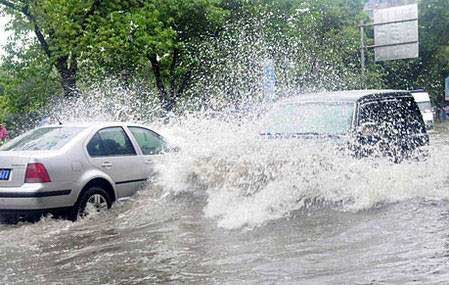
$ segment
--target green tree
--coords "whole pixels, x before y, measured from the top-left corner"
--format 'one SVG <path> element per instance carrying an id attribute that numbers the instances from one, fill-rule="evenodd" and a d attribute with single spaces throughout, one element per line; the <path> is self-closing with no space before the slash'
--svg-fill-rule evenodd
<path id="1" fill-rule="evenodd" d="M 46 56 L 38 45 L 24 48 L 10 47 L 8 56 L 4 57 L 0 66 L 0 119 L 6 122 L 7 127 L 15 131 L 33 127 L 35 121 L 51 99 L 50 95 L 61 95 L 61 90 L 58 79 L 58 73 L 52 64 L 49 63 Z"/>
<path id="2" fill-rule="evenodd" d="M 142 78 L 153 82 L 157 89 L 162 108 L 167 111 L 173 110 L 176 104 L 189 85 L 195 70 L 200 64 L 189 52 L 193 50 L 196 43 L 200 42 L 205 35 L 216 35 L 227 15 L 226 10 L 220 7 L 220 1 L 214 0 L 167 0 L 163 1 L 149 0 L 147 1 L 129 1 L 122 3 L 122 1 L 111 1 L 105 9 L 99 11 L 88 25 L 89 33 L 86 38 L 90 42 L 86 43 L 88 57 L 103 67 L 107 67 L 103 72 L 122 75 L 127 81 L 129 76 L 141 73 Z M 152 76 L 144 75 L 151 71 Z"/>
<path id="3" fill-rule="evenodd" d="M 15 0 L 17 1 L 0 0 L 0 5 L 4 7 L 6 11 L 14 16 L 16 22 L 22 22 L 22 26 L 27 26 L 33 31 L 40 46 L 49 60 L 55 67 L 59 74 L 61 86 L 66 97 L 70 97 L 76 94 L 77 88 L 76 84 L 79 58 L 83 50 L 81 45 L 83 36 L 86 30 L 87 25 L 94 14 L 101 4 L 102 0 L 90 0 L 86 1 L 78 0 Z"/>

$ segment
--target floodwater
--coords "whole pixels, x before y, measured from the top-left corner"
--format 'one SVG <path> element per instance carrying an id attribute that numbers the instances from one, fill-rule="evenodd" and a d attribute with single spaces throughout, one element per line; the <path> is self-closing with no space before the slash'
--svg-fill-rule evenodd
<path id="1" fill-rule="evenodd" d="M 252 128 L 218 121 L 196 119 L 158 129 L 181 147 L 181 152 L 155 159 L 155 168 L 158 174 L 145 189 L 130 199 L 117 204 L 108 213 L 92 216 L 75 223 L 47 218 L 33 224 L 0 225 L 0 284 L 358 284 L 449 283 L 449 130 L 442 126 L 431 133 L 431 156 L 427 161 L 396 164 L 381 160 L 357 160 L 346 156 L 324 143 L 319 144 L 294 140 L 275 142 L 251 138 Z"/>

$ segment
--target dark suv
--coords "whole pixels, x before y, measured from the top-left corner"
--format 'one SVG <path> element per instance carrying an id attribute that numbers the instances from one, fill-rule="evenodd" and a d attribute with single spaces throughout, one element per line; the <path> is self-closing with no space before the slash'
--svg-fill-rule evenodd
<path id="1" fill-rule="evenodd" d="M 423 148 L 429 144 L 429 138 L 419 108 L 410 92 L 406 91 L 380 90 L 363 90 L 359 91 L 344 91 L 307 94 L 279 101 L 262 117 L 262 136 L 270 138 L 310 138 L 321 137 L 339 139 L 346 139 L 345 143 L 355 157 L 375 156 L 386 156 L 398 163 L 405 158 L 419 157 L 425 154 Z"/>

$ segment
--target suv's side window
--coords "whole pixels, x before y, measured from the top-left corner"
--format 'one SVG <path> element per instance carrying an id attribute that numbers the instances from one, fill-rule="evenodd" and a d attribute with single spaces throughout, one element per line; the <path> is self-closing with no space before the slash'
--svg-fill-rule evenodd
<path id="1" fill-rule="evenodd" d="M 109 128 L 105 128 L 97 132 L 92 138 L 88 144 L 87 148 L 89 155 L 93 157 L 110 156 L 119 156 L 136 155 L 135 150 L 129 138 L 121 127 L 113 127 Z"/>
<path id="2" fill-rule="evenodd" d="M 149 155 L 158 154 L 164 151 L 166 147 L 166 144 L 160 136 L 151 130 L 139 127 L 128 127 L 138 143 L 144 155 Z"/>

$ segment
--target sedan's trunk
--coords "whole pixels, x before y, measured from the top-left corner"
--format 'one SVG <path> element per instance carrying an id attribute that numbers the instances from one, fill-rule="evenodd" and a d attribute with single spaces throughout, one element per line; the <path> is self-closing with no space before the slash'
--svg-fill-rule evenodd
<path id="1" fill-rule="evenodd" d="M 0 152 L 0 176 L 2 176 L 0 182 L 0 187 L 19 187 L 24 184 L 26 167 L 29 162 L 30 158 L 29 156 L 25 156 L 17 155 L 21 152 Z M 4 171 L 8 169 L 9 173 Z"/>

